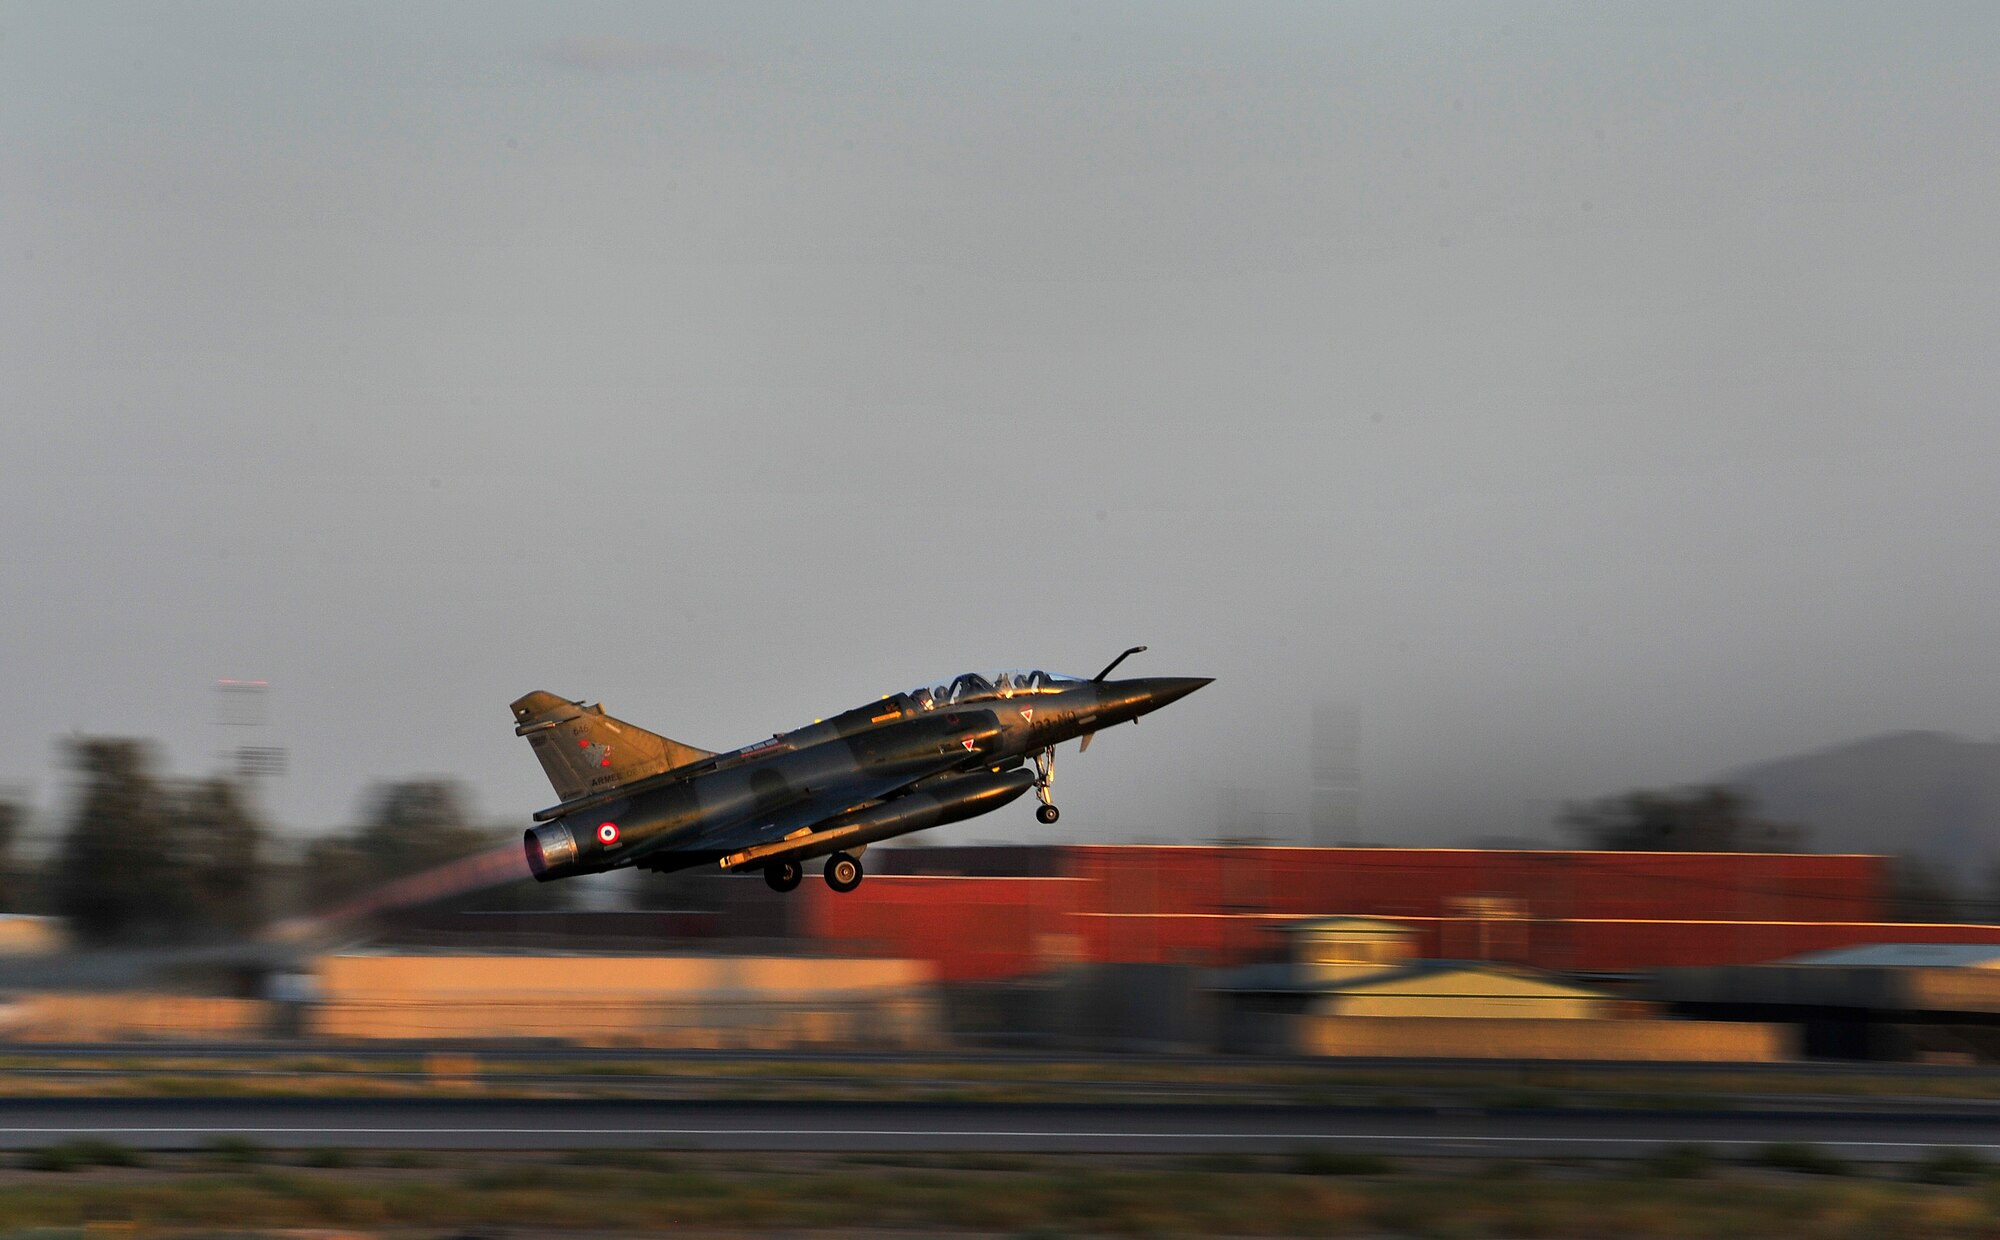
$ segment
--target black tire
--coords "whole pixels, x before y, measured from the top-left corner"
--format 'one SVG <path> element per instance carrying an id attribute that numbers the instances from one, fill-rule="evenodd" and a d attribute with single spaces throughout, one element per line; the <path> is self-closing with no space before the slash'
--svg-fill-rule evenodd
<path id="1" fill-rule="evenodd" d="M 1045 804 L 1037 808 L 1036 815 L 1038 821 L 1044 824 L 1054 824 L 1059 820 L 1060 812 L 1053 804 Z"/>
<path id="2" fill-rule="evenodd" d="M 771 863 L 764 868 L 764 877 L 768 886 L 780 893 L 792 891 L 800 885 L 803 875 L 802 867 L 795 861 L 781 861 Z"/>
<path id="3" fill-rule="evenodd" d="M 835 853 L 827 859 L 824 874 L 826 883 L 834 891 L 843 893 L 852 891 L 859 886 L 865 874 L 859 860 L 845 853 Z"/>

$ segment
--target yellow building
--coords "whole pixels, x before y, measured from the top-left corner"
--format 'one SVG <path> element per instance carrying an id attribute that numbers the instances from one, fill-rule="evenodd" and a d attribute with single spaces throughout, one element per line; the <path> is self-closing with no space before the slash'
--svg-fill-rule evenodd
<path id="1" fill-rule="evenodd" d="M 1286 928 L 1291 940 L 1291 955 L 1303 980 L 1328 981 L 1398 968 L 1415 958 L 1415 936 L 1409 927 L 1395 921 L 1359 916 L 1340 916 L 1295 921 Z"/>
<path id="2" fill-rule="evenodd" d="M 1395 1058 L 1602 1060 L 1690 1062 L 1777 1062 L 1793 1056 L 1793 1038 L 1786 1026 L 1765 1023 L 1640 1019 L 1633 1020 L 1302 1016 L 1296 1019 L 1284 1048 L 1296 1054 L 1332 1057 Z"/>
<path id="3" fill-rule="evenodd" d="M 927 961 L 731 956 L 489 955 L 350 954 L 315 960 L 306 1031 L 313 1036 L 337 1039 L 428 1039 L 549 1038 L 585 1044 L 621 1044 L 689 1048 L 767 1049 L 806 1046 L 921 1047 L 938 1040 L 942 1023 L 933 989 L 934 969 Z"/>
<path id="4" fill-rule="evenodd" d="M 44 955 L 60 950 L 66 945 L 66 937 L 59 921 L 53 918 L 21 914 L 0 914 L 0 955 Z"/>
<path id="5" fill-rule="evenodd" d="M 1620 1015 L 1625 1005 L 1609 993 L 1565 982 L 1538 971 L 1489 963 L 1417 960 L 1415 931 L 1401 922 L 1361 916 L 1339 916 L 1296 921 L 1289 926 L 1291 964 L 1285 977 L 1292 988 L 1312 994 L 1304 1010 L 1317 1015 L 1489 1018 L 1588 1019 Z"/>
<path id="6" fill-rule="evenodd" d="M 1490 965 L 1427 962 L 1323 984 L 1306 1009 L 1313 1015 L 1365 1017 L 1608 1019 L 1631 1005 L 1605 992 L 1564 982 L 1545 975 Z"/>
<path id="7" fill-rule="evenodd" d="M 78 1042 L 166 1039 L 247 1039 L 268 1036 L 273 1020 L 273 1005 L 259 1000 L 149 992 L 80 993 L 66 992 L 32 992 L 15 994 L 0 1006 L 0 1037 L 25 1042 Z"/>
<path id="8" fill-rule="evenodd" d="M 1218 978 L 1225 1005 L 1224 1044 L 1236 1049 L 1273 1050 L 1320 1056 L 1765 1061 L 1785 1058 L 1790 1050 L 1789 1034 L 1779 1026 L 1657 1020 L 1653 1006 L 1527 968 L 1501 964 L 1416 959 L 1414 931 L 1399 922 L 1366 917 L 1332 917 L 1298 921 L 1290 927 L 1290 960 L 1229 970 Z"/>

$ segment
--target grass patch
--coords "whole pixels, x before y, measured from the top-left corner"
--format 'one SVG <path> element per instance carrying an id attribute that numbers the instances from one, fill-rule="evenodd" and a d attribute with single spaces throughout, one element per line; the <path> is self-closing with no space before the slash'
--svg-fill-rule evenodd
<path id="1" fill-rule="evenodd" d="M 382 1156 L 380 1165 L 388 1169 L 401 1170 L 415 1170 L 428 1168 L 434 1165 L 435 1160 L 428 1154 L 416 1151 L 403 1150 L 390 1152 Z"/>
<path id="2" fill-rule="evenodd" d="M 338 1147 L 323 1147 L 303 1151 L 298 1160 L 300 1165 L 305 1167 L 334 1170 L 351 1168 L 355 1163 L 351 1151 Z"/>
<path id="3" fill-rule="evenodd" d="M 267 1150 L 256 1141 L 241 1136 L 226 1136 L 210 1140 L 204 1147 L 204 1152 L 211 1162 L 227 1166 L 246 1166 L 261 1163 L 267 1156 Z"/>
<path id="4" fill-rule="evenodd" d="M 1294 1151 L 1287 1168 L 1294 1175 L 1322 1176 L 1385 1175 L 1394 1170 L 1394 1165 L 1384 1157 L 1369 1153 L 1314 1146 Z"/>
<path id="5" fill-rule="evenodd" d="M 1034 1169 L 1033 1156 L 988 1152 L 971 1152 L 940 1155 L 936 1165 L 949 1170 L 966 1171 L 1015 1172 Z"/>
<path id="6" fill-rule="evenodd" d="M 1779 1065 L 1725 1065 L 1668 1073 L 1621 1065 L 1486 1066 L 1463 1064 L 1432 1066 L 1092 1059 L 1019 1061 L 949 1056 L 868 1061 L 805 1059 L 777 1063 L 751 1058 L 532 1059 L 499 1052 L 468 1055 L 472 1076 L 427 1074 L 427 1058 L 346 1055 L 332 1048 L 243 1056 L 212 1056 L 192 1052 L 106 1056 L 0 1056 L 0 1091 L 23 1096 L 425 1096 L 463 1092 L 467 1084 L 498 1097 L 572 1094 L 779 1097 L 1119 1100 L 1184 1096 L 1211 1100 L 1316 1105 L 1470 1105 L 1493 1109 L 1604 1107 L 1716 1110 L 1737 1106 L 1737 1097 L 1788 1098 L 1805 1110 L 1872 1098 L 2000 1100 L 2000 1072 L 1814 1071 Z"/>
<path id="7" fill-rule="evenodd" d="M 463 1172 L 458 1178 L 456 1186 L 474 1193 L 484 1194 L 525 1189 L 544 1189 L 556 1186 L 565 1175 L 574 1174 L 563 1169 L 545 1168 L 501 1168 Z"/>
<path id="8" fill-rule="evenodd" d="M 1699 1144 L 1678 1144 L 1661 1149 L 1641 1160 L 1636 1167 L 1641 1175 L 1671 1179 L 1692 1179 L 1707 1175 L 1716 1162 L 1712 1148 Z"/>
<path id="9" fill-rule="evenodd" d="M 1510 1158 L 1497 1158 L 1486 1161 L 1476 1173 L 1480 1179 L 1499 1181 L 1514 1181 L 1534 1178 L 1538 1171 L 1538 1165 L 1533 1160 Z"/>
<path id="10" fill-rule="evenodd" d="M 1565 1096 L 1552 1090 L 1533 1087 L 1519 1087 L 1490 1092 L 1483 1101 L 1488 1109 L 1511 1110 L 1547 1110 L 1563 1105 Z"/>
<path id="11" fill-rule="evenodd" d="M 1219 1153 L 1195 1157 L 1194 1164 L 1201 1171 L 1216 1174 L 1239 1175 L 1261 1170 L 1261 1161 L 1256 1155 L 1241 1153 Z"/>
<path id="12" fill-rule="evenodd" d="M 1968 1185 L 1981 1182 L 1993 1176 L 1993 1166 L 1987 1158 L 1975 1151 L 1957 1148 L 1933 1148 L 1910 1171 L 1910 1178 L 1921 1183 L 1941 1185 Z"/>
<path id="13" fill-rule="evenodd" d="M 561 1156 L 561 1160 L 565 1165 L 585 1168 L 657 1171 L 674 1170 L 675 1160 L 667 1154 L 659 1151 L 628 1149 L 570 1151 Z"/>
<path id="14" fill-rule="evenodd" d="M 1056 1155 L 1014 1155 L 991 1168 L 941 1161 L 919 1166 L 864 1165 L 836 1155 L 677 1153 L 669 1167 L 592 1155 L 588 1166 L 559 1155 L 438 1154 L 434 1170 L 394 1176 L 374 1166 L 312 1171 L 271 1165 L 219 1168 L 199 1155 L 157 1164 L 185 1168 L 178 1174 L 17 1178 L 0 1195 L 0 1237 L 53 1228 L 67 1236 L 85 1219 L 127 1219 L 139 1234 L 246 1237 L 280 1231 L 330 1230 L 371 1234 L 670 1234 L 838 1232 L 857 1229 L 911 1235 L 971 1231 L 1005 1235 L 1145 1235 L 1530 1237 L 1689 1240 L 1744 1236 L 1855 1240 L 1889 1237 L 1991 1240 L 2000 1217 L 2000 1185 L 1921 1185 L 1886 1179 L 1790 1179 L 1716 1167 L 1712 1182 L 1632 1178 L 1625 1164 L 1554 1176 L 1538 1161 L 1485 1165 L 1502 1173 L 1479 1175 L 1477 1163 L 1412 1159 L 1399 1165 L 1344 1151 L 1301 1149 L 1297 1158 L 1218 1163 L 1211 1159 L 1134 1156 L 1084 1160 Z"/>
<path id="15" fill-rule="evenodd" d="M 78 1139 L 30 1151 L 22 1156 L 21 1166 L 29 1171 L 64 1172 L 97 1167 L 136 1167 L 144 1165 L 144 1156 L 138 1151 L 115 1142 L 97 1139 Z"/>
<path id="16" fill-rule="evenodd" d="M 1810 1143 L 1781 1142 L 1764 1146 L 1753 1160 L 1757 1165 L 1772 1169 L 1807 1174 L 1829 1176 L 1848 1176 L 1852 1169 L 1847 1162 Z"/>

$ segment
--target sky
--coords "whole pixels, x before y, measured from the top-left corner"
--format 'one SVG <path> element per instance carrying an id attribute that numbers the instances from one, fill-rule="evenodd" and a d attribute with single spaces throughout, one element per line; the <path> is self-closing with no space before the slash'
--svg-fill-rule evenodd
<path id="1" fill-rule="evenodd" d="M 156 737 L 171 770 L 195 775 L 242 742 L 290 751 L 263 803 L 288 833 L 350 824 L 371 781 L 438 774 L 465 780 L 487 818 L 518 821 L 554 799 L 505 708 L 530 688 L 581 698 L 684 742 L 720 750 L 961 670 L 1033 665 L 1085 675 L 1137 642 L 1133 673 L 1216 676 L 1201 694 L 1058 760 L 1059 827 L 1017 808 L 938 833 L 956 840 L 1207 839 L 1231 800 L 1279 838 L 1303 833 L 1315 705 L 1357 719 L 1361 838 L 1403 844 L 1540 833 L 1561 801 L 1704 778 L 1752 762 L 1896 728 L 2000 735 L 2000 522 L 1993 496 L 2000 361 L 2000 6 L 1973 4 L 31 4 L 0 0 L 0 634 L 5 634 L 0 779 L 49 809 L 64 802 L 61 738 L 79 732 Z M 270 682 L 266 725 L 217 726 L 218 677 Z"/>

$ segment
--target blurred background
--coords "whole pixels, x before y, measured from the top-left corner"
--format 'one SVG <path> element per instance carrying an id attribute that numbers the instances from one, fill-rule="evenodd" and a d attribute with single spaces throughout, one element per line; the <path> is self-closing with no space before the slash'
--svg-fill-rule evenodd
<path id="1" fill-rule="evenodd" d="M 2000 757 L 1991 475 L 2000 188 L 1991 6 L 903 5 L 66 6 L 0 6 L 0 594 L 6 1025 L 10 1037 L 566 1038 L 645 1045 L 1094 1045 L 1334 1053 L 1629 1045 L 1632 1056 L 1988 1059 L 1999 1052 Z M 970 667 L 1091 668 L 1140 640 L 1148 674 L 1217 676 L 1199 700 L 1065 760 L 1061 826 L 1007 812 L 879 852 L 854 896 L 704 875 L 523 884 L 512 851 L 528 812 L 552 800 L 502 706 L 542 687 L 718 750 Z"/>

